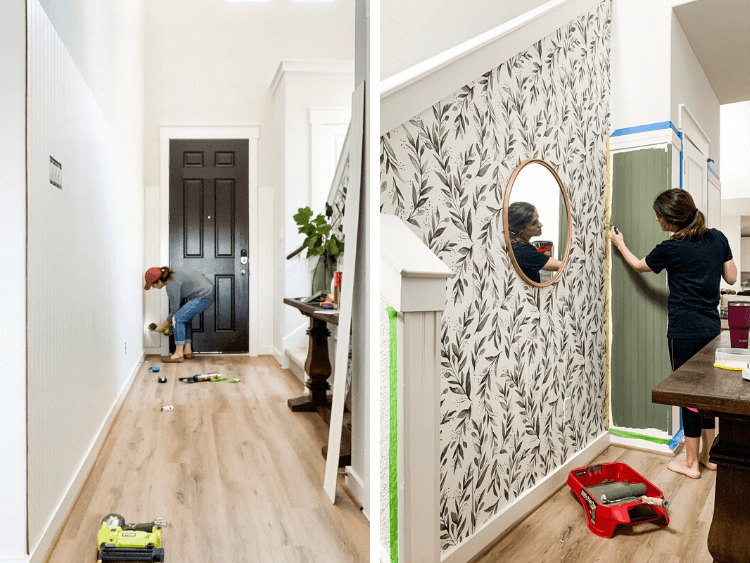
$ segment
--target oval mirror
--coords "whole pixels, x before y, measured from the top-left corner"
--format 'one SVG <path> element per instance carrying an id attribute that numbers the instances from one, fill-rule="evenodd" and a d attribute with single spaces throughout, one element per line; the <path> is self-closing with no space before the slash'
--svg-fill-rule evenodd
<path id="1" fill-rule="evenodd" d="M 503 215 L 505 241 L 512 262 L 519 275 L 529 284 L 540 287 L 550 285 L 560 278 L 568 258 L 571 236 L 571 222 L 569 201 L 562 182 L 554 169 L 546 161 L 531 159 L 521 163 L 512 174 L 505 193 Z"/>

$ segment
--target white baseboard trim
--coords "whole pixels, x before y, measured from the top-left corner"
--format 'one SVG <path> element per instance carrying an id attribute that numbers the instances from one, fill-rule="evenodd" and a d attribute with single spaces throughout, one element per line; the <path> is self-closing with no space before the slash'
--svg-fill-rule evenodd
<path id="1" fill-rule="evenodd" d="M 634 438 L 621 437 L 611 434 L 611 443 L 615 445 L 620 445 L 633 448 L 661 453 L 675 456 L 675 452 L 670 449 L 668 445 L 664 444 L 659 444 L 646 440 Z M 669 439 L 672 438 L 668 433 L 654 429 L 642 429 L 620 428 L 612 426 L 611 429 L 640 434 L 645 436 Z"/>
<path id="2" fill-rule="evenodd" d="M 363 480 L 351 466 L 346 466 L 345 484 L 363 507 L 363 513 L 368 520 L 370 520 L 369 509 L 369 499 L 366 499 L 366 493 Z"/>
<path id="3" fill-rule="evenodd" d="M 259 346 L 257 351 L 257 355 L 259 356 L 270 355 L 274 355 L 275 351 L 272 345 L 267 345 L 269 346 Z"/>
<path id="4" fill-rule="evenodd" d="M 523 494 L 497 514 L 480 528 L 476 533 L 457 546 L 446 551 L 441 557 L 442 563 L 466 563 L 492 544 L 494 540 L 514 524 L 526 516 L 557 491 L 567 481 L 568 475 L 571 470 L 584 465 L 596 456 L 610 444 L 610 434 L 605 431 L 600 436 L 540 482 L 537 486 Z"/>
<path id="5" fill-rule="evenodd" d="M 287 356 L 282 352 L 275 348 L 273 348 L 272 354 L 275 359 L 279 364 L 282 369 L 289 369 L 289 360 Z"/>
<path id="6" fill-rule="evenodd" d="M 7 561 L 30 563 L 42 563 L 70 509 L 77 496 L 80 489 L 99 454 L 105 438 L 124 400 L 127 395 L 144 360 L 145 353 L 135 364 L 123 387 L 89 447 L 85 456 L 70 482 L 62 499 L 58 504 L 46 526 L 39 541 L 31 550 L 31 554 L 24 559 L 12 559 Z M 6 560 L 0 559 L 4 563 Z"/>

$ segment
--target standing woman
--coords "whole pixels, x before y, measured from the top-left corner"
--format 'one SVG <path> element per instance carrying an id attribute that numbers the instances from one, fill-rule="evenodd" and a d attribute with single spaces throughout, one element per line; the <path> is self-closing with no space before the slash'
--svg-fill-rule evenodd
<path id="1" fill-rule="evenodd" d="M 513 254 L 520 268 L 529 279 L 537 283 L 541 282 L 540 270 L 551 271 L 557 271 L 562 267 L 562 263 L 555 258 L 551 257 L 549 252 L 544 254 L 540 253 L 530 242 L 530 237 L 541 236 L 543 225 L 539 219 L 538 212 L 532 204 L 525 202 L 516 202 L 509 205 L 508 210 L 508 228 Z"/>
<path id="2" fill-rule="evenodd" d="M 213 294 L 213 284 L 202 274 L 189 268 L 176 268 L 172 270 L 167 267 L 151 267 L 145 274 L 145 291 L 152 287 L 159 289 L 166 287 L 169 300 L 169 315 L 166 321 L 155 328 L 156 332 L 162 332 L 170 325 L 174 326 L 175 351 L 171 358 L 161 360 L 168 363 L 177 363 L 182 362 L 184 358 L 190 359 L 194 357 L 192 349 L 192 317 L 203 311 L 209 302 Z M 183 299 L 188 301 L 180 308 Z"/>
<path id="3" fill-rule="evenodd" d="M 658 195 L 653 205 L 657 220 L 663 231 L 672 232 L 671 238 L 657 245 L 644 259 L 638 259 L 625 245 L 623 236 L 612 227 L 610 238 L 628 264 L 637 272 L 660 272 L 666 268 L 669 288 L 667 338 L 672 369 L 676 370 L 720 334 L 721 327 L 718 309 L 720 298 L 720 281 L 722 277 L 729 285 L 736 282 L 737 271 L 727 239 L 718 229 L 706 229 L 705 216 L 697 209 L 690 194 L 681 189 L 670 189 Z M 672 460 L 668 465 L 669 469 L 692 478 L 700 478 L 699 463 L 714 471 L 717 466 L 708 460 L 715 433 L 714 413 L 702 413 L 696 409 L 681 407 L 686 447 L 686 458 L 682 461 Z M 698 455 L 699 438 L 703 444 Z"/>

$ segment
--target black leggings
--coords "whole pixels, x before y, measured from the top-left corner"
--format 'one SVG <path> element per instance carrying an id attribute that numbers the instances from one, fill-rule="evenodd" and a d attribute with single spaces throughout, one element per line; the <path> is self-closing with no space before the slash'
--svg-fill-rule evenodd
<path id="1" fill-rule="evenodd" d="M 685 363 L 694 355 L 716 337 L 703 337 L 705 338 L 683 339 L 668 339 L 670 357 L 673 371 L 676 370 Z M 700 438 L 702 429 L 715 429 L 715 421 L 713 413 L 701 411 L 697 412 L 691 411 L 685 407 L 681 407 L 684 436 L 694 438 Z"/>

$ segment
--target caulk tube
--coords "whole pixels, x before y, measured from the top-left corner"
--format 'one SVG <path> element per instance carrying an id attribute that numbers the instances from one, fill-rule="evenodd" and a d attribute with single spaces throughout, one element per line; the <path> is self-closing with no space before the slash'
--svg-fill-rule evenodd
<path id="1" fill-rule="evenodd" d="M 202 381 L 206 381 L 219 377 L 219 373 L 210 373 L 206 374 L 195 374 L 192 379 L 196 382 Z"/>

